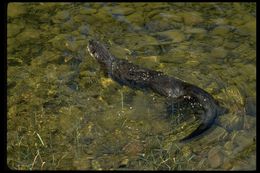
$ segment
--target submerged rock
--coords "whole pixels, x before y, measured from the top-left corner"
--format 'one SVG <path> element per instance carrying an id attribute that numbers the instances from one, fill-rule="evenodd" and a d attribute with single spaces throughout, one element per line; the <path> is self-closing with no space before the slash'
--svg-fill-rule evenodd
<path id="1" fill-rule="evenodd" d="M 216 147 L 212 148 L 208 153 L 208 159 L 209 163 L 212 168 L 216 168 L 222 165 L 224 157 L 224 155 L 221 150 L 220 148 Z"/>
<path id="2" fill-rule="evenodd" d="M 143 146 L 140 141 L 137 141 L 129 143 L 123 147 L 123 151 L 128 155 L 131 156 L 135 156 L 143 150 Z"/>
<path id="3" fill-rule="evenodd" d="M 36 40 L 36 39 L 40 39 L 40 31 L 32 28 L 27 28 L 17 36 L 19 40 L 23 41 L 24 42 Z"/>
<path id="4" fill-rule="evenodd" d="M 88 35 L 89 31 L 89 30 L 88 26 L 84 25 L 82 26 L 81 27 L 80 25 L 79 30 L 81 34 Z"/>
<path id="5" fill-rule="evenodd" d="M 158 62 L 158 57 L 156 56 L 143 56 L 138 59 L 140 59 L 144 61 L 157 62 Z"/>
<path id="6" fill-rule="evenodd" d="M 8 7 L 7 13 L 8 17 L 18 17 L 26 13 L 27 11 L 27 10 L 24 4 L 22 3 L 10 3 L 9 2 Z"/>
<path id="7" fill-rule="evenodd" d="M 58 11 L 54 17 L 52 19 L 53 22 L 56 23 L 61 23 L 68 20 L 70 17 L 70 15 L 68 11 Z"/>
<path id="8" fill-rule="evenodd" d="M 134 24 L 138 24 L 136 25 L 140 26 L 144 24 L 144 20 L 142 20 L 143 18 L 143 13 L 139 12 L 134 12 L 136 13 L 133 13 L 127 16 L 126 17 L 127 20 Z"/>
<path id="9" fill-rule="evenodd" d="M 182 32 L 175 30 L 167 30 L 169 31 L 158 32 L 158 35 L 161 36 L 167 37 L 169 39 L 176 43 L 181 42 L 185 40 L 185 36 Z"/>
<path id="10" fill-rule="evenodd" d="M 225 18 L 215 18 L 217 19 L 212 19 L 211 21 L 216 24 L 219 25 L 224 25 L 228 23 L 228 20 Z"/>
<path id="11" fill-rule="evenodd" d="M 212 34 L 217 35 L 224 37 L 226 34 L 227 36 L 230 30 L 228 26 L 219 26 L 215 28 L 214 28 L 212 32 Z"/>
<path id="12" fill-rule="evenodd" d="M 97 11 L 97 9 L 84 7 L 79 10 L 79 14 L 87 15 L 91 15 L 96 13 Z"/>
<path id="13" fill-rule="evenodd" d="M 131 14 L 135 12 L 135 9 L 133 8 L 125 7 L 122 7 L 118 8 L 112 8 L 111 11 L 112 14 L 116 14 L 125 15 L 126 16 Z"/>
<path id="14" fill-rule="evenodd" d="M 215 129 L 213 126 L 211 131 L 210 129 L 210 133 L 208 135 L 204 135 L 206 136 L 200 141 L 203 141 L 205 143 L 209 143 L 218 141 L 222 141 L 227 138 L 228 134 L 228 132 L 223 128 L 219 126 L 215 126 Z"/>
<path id="15" fill-rule="evenodd" d="M 235 147 L 233 150 L 233 154 L 237 154 L 245 149 L 254 143 L 256 135 L 256 132 L 254 133 L 251 132 L 253 131 L 241 130 L 236 133 L 235 132 L 232 138 L 232 142 L 234 143 Z"/>
<path id="16" fill-rule="evenodd" d="M 253 116 L 245 115 L 244 120 L 244 128 L 250 130 L 257 128 L 256 127 L 256 116 Z"/>
<path id="17" fill-rule="evenodd" d="M 232 150 L 234 147 L 234 145 L 232 141 L 227 141 L 224 146 L 225 149 L 229 151 L 233 151 Z"/>
<path id="18" fill-rule="evenodd" d="M 222 58 L 226 57 L 227 53 L 227 49 L 226 51 L 223 47 L 219 47 L 212 49 L 210 56 L 214 58 Z"/>
<path id="19" fill-rule="evenodd" d="M 171 50 L 166 54 L 162 56 L 159 57 L 161 63 L 162 62 L 171 63 L 182 64 L 186 62 L 187 61 L 187 57 L 189 56 L 187 52 L 186 52 L 181 49 L 173 49 Z"/>
<path id="20" fill-rule="evenodd" d="M 252 97 L 247 97 L 245 100 L 245 110 L 247 115 L 256 116 L 256 98 Z"/>
<path id="21" fill-rule="evenodd" d="M 255 165 L 253 168 L 250 163 L 243 161 L 239 160 L 234 163 L 232 168 L 231 171 L 243 171 L 241 170 L 247 171 L 252 170 L 256 170 L 256 169 Z"/>
<path id="22" fill-rule="evenodd" d="M 206 30 L 202 28 L 190 27 L 186 27 L 185 29 L 185 33 L 194 34 L 206 34 L 207 31 Z"/>
<path id="23" fill-rule="evenodd" d="M 8 37 L 12 37 L 18 34 L 19 32 L 20 34 L 20 31 L 25 27 L 23 25 L 15 24 L 8 24 L 7 27 L 7 35 Z"/>
<path id="24" fill-rule="evenodd" d="M 235 130 L 239 130 L 243 128 L 244 118 L 242 116 L 230 113 L 222 116 L 221 116 L 217 119 L 217 123 L 221 126 L 229 131 Z"/>
<path id="25" fill-rule="evenodd" d="M 156 56 L 140 56 L 142 57 L 138 57 L 138 59 L 133 60 L 134 63 L 139 64 L 147 68 L 157 68 L 155 67 L 159 66 L 159 58 Z"/>
<path id="26" fill-rule="evenodd" d="M 75 39 L 76 38 L 68 34 L 60 34 L 58 35 L 57 35 L 53 38 L 48 41 L 50 43 L 51 43 L 52 46 L 57 49 L 62 51 L 66 49 L 66 47 L 65 47 L 67 42 L 71 41 L 69 40 L 74 41 Z"/>
<path id="27" fill-rule="evenodd" d="M 148 21 L 144 24 L 144 28 L 149 31 L 152 32 L 158 32 L 168 30 L 173 28 L 173 25 L 170 23 L 164 20 L 151 20 L 153 21 Z"/>
<path id="28" fill-rule="evenodd" d="M 249 21 L 249 22 L 245 24 L 240 27 L 239 28 L 239 34 L 244 35 L 252 35 L 250 36 L 255 37 L 256 35 L 256 21 Z"/>
<path id="29" fill-rule="evenodd" d="M 211 51 L 213 55 L 211 56 L 215 57 L 219 57 L 220 56 L 221 58 L 221 55 L 218 55 L 222 53 L 224 48 L 222 47 L 224 39 L 223 37 L 219 36 L 214 36 L 210 38 L 210 46 L 214 47 L 215 48 L 211 50 Z M 217 52 L 214 52 L 215 51 Z M 222 52 L 219 52 L 220 51 Z"/>
<path id="30" fill-rule="evenodd" d="M 119 168 L 123 168 L 128 166 L 129 162 L 129 159 L 128 158 L 124 158 L 124 159 L 120 161 L 119 166 Z"/>
<path id="31" fill-rule="evenodd" d="M 223 45 L 225 47 L 223 48 L 230 49 L 234 49 L 239 46 L 239 43 L 237 42 L 233 42 L 225 41 Z"/>
<path id="32" fill-rule="evenodd" d="M 185 25 L 195 25 L 200 23 L 204 21 L 204 19 L 202 18 L 200 13 L 198 12 L 191 12 L 187 13 L 182 13 L 180 14 L 183 18 Z"/>

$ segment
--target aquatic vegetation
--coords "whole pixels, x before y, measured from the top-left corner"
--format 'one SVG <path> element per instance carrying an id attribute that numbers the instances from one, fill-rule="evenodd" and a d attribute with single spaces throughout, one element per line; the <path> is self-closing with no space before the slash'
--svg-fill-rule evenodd
<path id="1" fill-rule="evenodd" d="M 34 3 L 9 3 L 7 10 L 7 154 L 7 165 L 10 169 L 23 170 L 197 170 L 256 170 L 256 3 L 143 3 L 107 3 L 103 2 L 93 3 Z M 181 111 L 171 117 L 166 116 L 165 98 L 147 91 L 139 91 L 122 86 L 108 79 L 102 71 L 100 66 L 86 51 L 87 41 L 95 37 L 109 45 L 111 51 L 115 56 L 154 70 L 161 71 L 167 75 L 177 77 L 203 88 L 229 109 L 229 113 L 218 117 L 215 125 L 203 138 L 184 144 L 179 144 L 177 140 L 194 130 L 199 123 L 194 115 L 181 116 Z"/>

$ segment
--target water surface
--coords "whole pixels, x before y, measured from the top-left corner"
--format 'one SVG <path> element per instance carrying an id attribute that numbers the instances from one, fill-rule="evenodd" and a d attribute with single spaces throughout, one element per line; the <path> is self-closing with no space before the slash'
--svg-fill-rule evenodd
<path id="1" fill-rule="evenodd" d="M 7 122 L 7 164 L 11 169 L 26 170 L 91 170 L 113 170 L 126 169 L 149 170 L 256 170 L 256 3 L 8 3 L 7 32 L 7 99 L 8 103 Z M 218 117 L 213 127 L 199 138 L 183 145 L 177 141 L 196 129 L 198 122 L 195 117 L 178 113 L 169 117 L 165 111 L 165 98 L 149 91 L 132 89 L 118 84 L 105 76 L 100 66 L 86 51 L 88 40 L 94 38 L 105 44 L 113 54 L 119 58 L 126 59 L 138 65 L 165 73 L 201 87 L 211 94 L 225 107 L 229 109 L 228 113 Z"/>

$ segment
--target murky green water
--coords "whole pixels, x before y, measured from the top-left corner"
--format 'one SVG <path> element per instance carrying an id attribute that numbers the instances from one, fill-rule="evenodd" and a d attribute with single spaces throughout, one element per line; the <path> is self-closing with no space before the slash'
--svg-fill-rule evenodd
<path id="1" fill-rule="evenodd" d="M 256 170 L 256 3 L 250 3 L 25 3 L 8 3 L 7 44 L 8 74 L 7 78 L 8 92 L 7 135 L 7 163 L 10 168 L 31 170 L 38 169 L 47 170 L 72 169 L 76 170 L 89 169 L 100 170 L 117 169 L 163 170 Z M 203 88 L 210 93 L 224 106 L 229 109 L 229 113 L 218 117 L 214 126 L 201 137 L 183 145 L 177 141 L 189 133 L 198 125 L 193 121 L 181 121 L 178 116 L 168 119 L 165 115 L 165 98 L 151 92 L 132 89 L 118 84 L 105 76 L 100 66 L 86 51 L 87 41 L 93 37 L 107 45 L 115 56 L 128 60 L 143 67 L 161 71 L 170 76 L 174 76 Z"/>

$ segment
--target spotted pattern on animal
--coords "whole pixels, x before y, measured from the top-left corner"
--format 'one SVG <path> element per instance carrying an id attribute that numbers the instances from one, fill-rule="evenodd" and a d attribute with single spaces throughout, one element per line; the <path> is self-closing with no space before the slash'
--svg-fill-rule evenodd
<path id="1" fill-rule="evenodd" d="M 151 90 L 161 95 L 171 99 L 176 100 L 181 99 L 196 100 L 196 104 L 202 107 L 204 111 L 200 116 L 201 122 L 199 126 L 192 133 L 180 140 L 181 141 L 186 141 L 194 138 L 200 135 L 212 126 L 217 116 L 225 113 L 227 109 L 220 106 L 218 102 L 206 91 L 194 85 L 173 77 L 170 77 L 160 72 L 141 67 L 122 59 L 118 59 L 110 53 L 106 47 L 97 41 L 93 40 L 90 40 L 87 48 L 91 56 L 95 58 L 103 68 L 109 77 L 121 84 L 134 88 L 141 89 L 146 88 Z"/>

